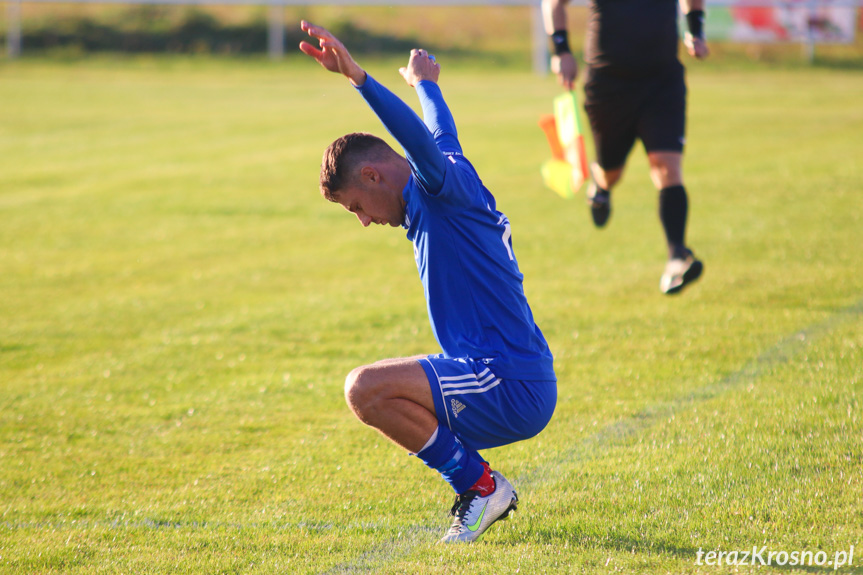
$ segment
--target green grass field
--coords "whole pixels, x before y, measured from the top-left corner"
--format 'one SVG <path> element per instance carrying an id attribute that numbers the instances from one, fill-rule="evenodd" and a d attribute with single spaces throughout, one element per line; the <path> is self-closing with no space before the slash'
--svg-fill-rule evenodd
<path id="1" fill-rule="evenodd" d="M 383 131 L 347 82 L 295 57 L 280 63 L 189 58 L 96 59 L 62 62 L 34 59 L 0 65 L 0 573 L 175 573 L 661 573 L 794 572 L 790 565 L 754 568 L 698 565 L 701 551 L 824 552 L 825 562 L 855 546 L 854 562 L 838 572 L 863 573 L 863 130 L 863 75 L 854 70 L 689 65 L 690 106 L 686 171 L 691 206 L 688 239 L 707 266 L 703 280 L 675 299 L 657 290 L 665 255 L 655 196 L 640 146 L 633 155 L 607 230 L 594 230 L 581 197 L 565 202 L 542 186 L 538 168 L 550 153 L 536 121 L 559 91 L 551 77 L 466 63 L 444 68 L 441 83 L 461 131 L 462 144 L 513 224 L 514 244 L 534 313 L 556 356 L 560 402 L 550 426 L 536 439 L 484 453 L 516 485 L 522 504 L 513 519 L 492 528 L 477 545 L 444 548 L 435 543 L 448 525 L 452 491 L 435 474 L 356 421 L 342 400 L 343 378 L 352 367 L 386 357 L 435 352 L 411 250 L 400 229 L 363 229 L 352 215 L 322 199 L 316 189 L 321 151 L 346 131 Z M 396 73 L 402 60 L 365 62 L 373 74 L 414 106 L 416 98 Z M 809 573 L 834 572 L 827 563 L 795 569 Z"/>

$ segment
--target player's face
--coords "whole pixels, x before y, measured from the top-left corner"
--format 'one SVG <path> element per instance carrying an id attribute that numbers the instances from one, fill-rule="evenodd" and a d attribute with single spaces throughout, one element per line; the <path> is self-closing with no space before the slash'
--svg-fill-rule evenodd
<path id="1" fill-rule="evenodd" d="M 346 209 L 356 215 L 362 225 L 366 227 L 373 223 L 380 225 L 400 226 L 404 219 L 404 207 L 400 192 L 396 194 L 386 188 L 373 186 L 367 187 L 360 187 L 350 186 L 339 193 L 338 202 Z"/>

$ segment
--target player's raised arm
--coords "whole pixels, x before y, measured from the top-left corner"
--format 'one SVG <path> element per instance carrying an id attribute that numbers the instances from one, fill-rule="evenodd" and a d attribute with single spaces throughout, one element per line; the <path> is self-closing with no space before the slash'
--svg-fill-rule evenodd
<path id="1" fill-rule="evenodd" d="M 303 20 L 301 24 L 302 30 L 307 32 L 310 36 L 318 40 L 320 49 L 305 41 L 301 42 L 299 46 L 301 51 L 314 58 L 326 69 L 332 72 L 340 73 L 345 76 L 356 86 L 360 86 L 364 83 L 367 76 L 366 72 L 355 62 L 346 48 L 334 35 L 327 30 Z"/>

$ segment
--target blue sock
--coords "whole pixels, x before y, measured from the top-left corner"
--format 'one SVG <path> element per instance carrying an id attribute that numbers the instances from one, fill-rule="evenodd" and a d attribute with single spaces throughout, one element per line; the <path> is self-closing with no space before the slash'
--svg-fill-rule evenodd
<path id="1" fill-rule="evenodd" d="M 416 454 L 427 466 L 440 472 L 443 477 L 453 488 L 457 494 L 465 493 L 477 482 L 484 472 L 483 460 L 477 452 L 466 449 L 455 435 L 446 427 L 439 425 L 437 431 L 437 435 L 432 442 Z"/>

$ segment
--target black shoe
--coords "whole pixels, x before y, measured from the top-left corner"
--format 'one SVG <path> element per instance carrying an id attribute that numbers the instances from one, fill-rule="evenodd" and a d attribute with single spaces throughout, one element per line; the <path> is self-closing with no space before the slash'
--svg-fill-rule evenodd
<path id="1" fill-rule="evenodd" d="M 593 180 L 591 181 L 586 191 L 586 198 L 590 208 L 593 221 L 596 227 L 600 228 L 604 227 L 608 220 L 611 212 L 610 195 L 609 191 L 600 189 Z"/>
<path id="2" fill-rule="evenodd" d="M 668 260 L 665 270 L 660 282 L 660 289 L 664 294 L 671 295 L 679 293 L 685 286 L 699 278 L 703 271 L 703 263 L 695 258 L 691 251 L 687 250 L 687 255 L 683 258 L 675 258 Z"/>

